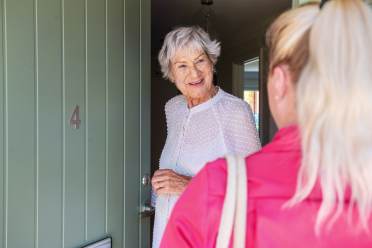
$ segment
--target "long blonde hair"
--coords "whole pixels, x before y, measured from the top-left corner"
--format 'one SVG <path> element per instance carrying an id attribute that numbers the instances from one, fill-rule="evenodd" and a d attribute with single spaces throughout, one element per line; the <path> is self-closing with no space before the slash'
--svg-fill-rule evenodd
<path id="1" fill-rule="evenodd" d="M 288 11 L 307 24 L 303 27 L 289 32 L 281 38 L 295 47 L 307 47 L 306 51 L 302 52 L 305 62 L 293 71 L 298 74 L 297 89 L 297 114 L 301 133 L 302 151 L 303 155 L 300 169 L 298 175 L 296 192 L 286 206 L 292 206 L 302 201 L 308 197 L 318 180 L 321 186 L 323 199 L 317 217 L 315 229 L 318 234 L 325 223 L 329 229 L 345 208 L 344 204 L 348 188 L 350 192 L 349 210 L 351 214 L 354 208 L 358 211 L 359 222 L 366 231 L 371 220 L 372 204 L 372 65 L 372 14 L 368 6 L 362 0 L 330 0 L 319 12 L 319 7 L 312 4 Z M 280 17 L 275 24 L 284 27 L 295 21 L 287 19 L 285 24 Z M 302 51 L 294 50 L 292 57 L 297 55 Z M 279 50 L 286 55 L 283 44 Z"/>
<path id="2" fill-rule="evenodd" d="M 270 26 L 266 33 L 266 44 L 269 49 L 269 71 L 271 72 L 273 68 L 282 63 L 288 64 L 292 74 L 293 81 L 297 82 L 300 73 L 304 67 L 308 59 L 308 37 L 310 29 L 316 18 L 319 12 L 319 3 L 312 2 L 301 6 L 301 7 L 287 11 L 280 15 Z"/>

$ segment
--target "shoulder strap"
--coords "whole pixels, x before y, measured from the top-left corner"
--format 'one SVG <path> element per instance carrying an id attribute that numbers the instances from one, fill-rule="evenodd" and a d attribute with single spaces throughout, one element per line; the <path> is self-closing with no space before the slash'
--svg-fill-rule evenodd
<path id="1" fill-rule="evenodd" d="M 236 180 L 237 174 L 236 161 L 235 157 L 231 156 L 226 156 L 227 166 L 227 180 L 225 197 L 223 206 L 221 214 L 221 218 L 219 228 L 217 239 L 216 248 L 227 248 L 229 244 L 230 239 L 233 228 L 234 216 L 236 201 Z"/>
<path id="2" fill-rule="evenodd" d="M 246 226 L 247 201 L 247 180 L 245 160 L 242 158 L 237 158 L 237 178 L 238 176 L 237 184 L 236 207 L 234 227 L 234 248 L 245 248 Z"/>
<path id="3" fill-rule="evenodd" d="M 227 184 L 224 202 L 221 215 L 221 219 L 219 229 L 216 246 L 216 248 L 227 248 L 230 242 L 231 234 L 234 229 L 234 247 L 239 248 L 245 246 L 246 211 L 247 197 L 247 182 L 245 162 L 243 158 L 232 156 L 226 156 L 227 164 Z"/>

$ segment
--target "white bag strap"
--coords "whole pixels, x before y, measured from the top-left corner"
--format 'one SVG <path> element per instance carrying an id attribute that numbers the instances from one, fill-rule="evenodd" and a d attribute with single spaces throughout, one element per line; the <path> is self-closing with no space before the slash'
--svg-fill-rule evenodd
<path id="1" fill-rule="evenodd" d="M 236 201 L 236 186 L 237 170 L 236 161 L 235 157 L 231 156 L 226 156 L 227 164 L 227 183 L 225 197 L 221 215 L 221 217 L 218 234 L 217 239 L 216 248 L 227 248 L 229 244 L 230 239 L 233 228 L 234 216 Z"/>
<path id="2" fill-rule="evenodd" d="M 242 158 L 237 158 L 237 176 L 238 178 L 237 183 L 236 210 L 235 214 L 234 235 L 234 248 L 245 248 L 246 226 L 247 200 L 247 180 L 245 160 Z"/>
<path id="3" fill-rule="evenodd" d="M 227 164 L 227 184 L 225 197 L 222 211 L 221 218 L 217 240 L 216 248 L 227 248 L 229 244 L 232 232 L 234 231 L 234 248 L 243 248 L 245 245 L 245 238 L 247 199 L 247 182 L 245 162 L 243 158 L 239 158 L 234 156 L 226 156 Z"/>

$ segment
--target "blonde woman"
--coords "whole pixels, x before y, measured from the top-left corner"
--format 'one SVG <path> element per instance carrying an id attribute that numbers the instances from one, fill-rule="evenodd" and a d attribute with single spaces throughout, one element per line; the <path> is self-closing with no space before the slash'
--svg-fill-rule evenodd
<path id="1" fill-rule="evenodd" d="M 372 80 L 372 14 L 368 6 L 362 0 L 332 0 L 321 4 L 309 4 L 284 13 L 273 23 L 267 33 L 267 42 L 270 52 L 270 65 L 268 87 L 270 109 L 277 124 L 280 129 L 270 144 L 266 145 L 263 149 L 245 159 L 248 178 L 248 200 L 246 238 L 246 247 L 273 248 L 279 247 L 292 248 L 331 248 L 372 247 L 372 221 L 371 217 L 372 205 Z M 207 165 L 193 180 L 177 204 L 167 227 L 161 247 L 215 247 L 226 188 L 226 159 L 220 159 Z"/>
<path id="2" fill-rule="evenodd" d="M 199 27 L 192 26 L 190 27 L 180 27 L 173 30 L 166 35 L 163 46 L 158 57 L 164 77 L 173 83 L 181 93 L 168 101 L 165 106 L 165 111 L 167 123 L 167 139 L 161 155 L 159 168 L 154 174 L 152 181 L 153 190 L 156 194 L 155 219 L 153 241 L 153 248 L 159 247 L 162 235 L 174 205 L 180 195 L 184 190 L 193 176 L 208 162 L 227 154 L 233 154 L 248 155 L 260 149 L 260 144 L 255 126 L 252 112 L 248 104 L 241 99 L 229 94 L 213 84 L 213 73 L 220 51 L 220 43 L 210 39 L 209 35 Z"/>

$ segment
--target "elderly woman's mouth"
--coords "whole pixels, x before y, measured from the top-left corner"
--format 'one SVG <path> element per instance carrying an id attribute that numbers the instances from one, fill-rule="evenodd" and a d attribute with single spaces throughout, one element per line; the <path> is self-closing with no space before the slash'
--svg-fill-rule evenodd
<path id="1" fill-rule="evenodd" d="M 194 86 L 199 86 L 200 85 L 205 81 L 202 79 L 195 81 L 189 83 L 189 85 Z"/>

